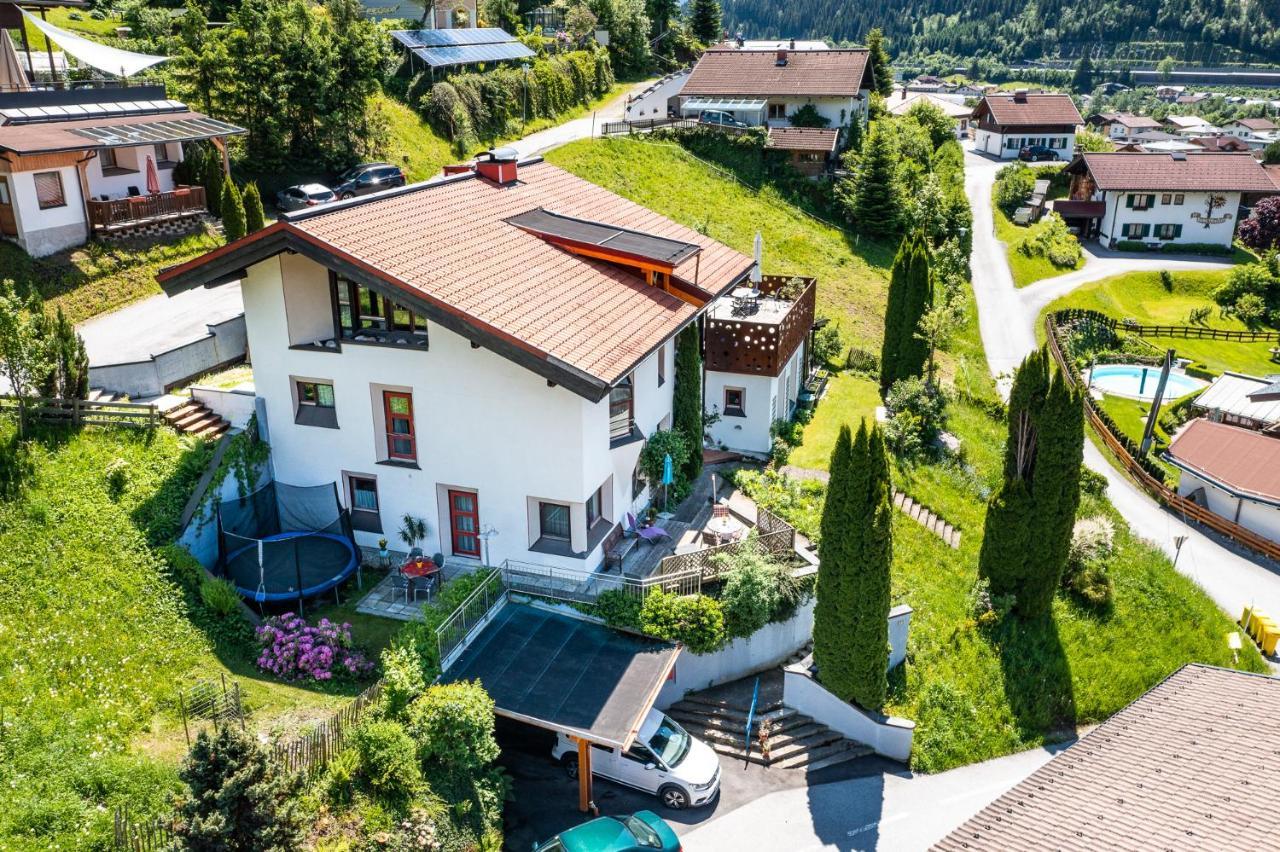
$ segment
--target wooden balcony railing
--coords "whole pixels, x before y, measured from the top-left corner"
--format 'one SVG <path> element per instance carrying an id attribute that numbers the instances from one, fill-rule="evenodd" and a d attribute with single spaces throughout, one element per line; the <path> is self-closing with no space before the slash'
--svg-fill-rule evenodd
<path id="1" fill-rule="evenodd" d="M 148 221 L 196 214 L 207 210 L 204 187 L 199 186 L 183 186 L 173 191 L 150 195 L 145 195 L 107 201 L 89 200 L 88 205 L 91 225 L 96 229 L 104 230 Z"/>

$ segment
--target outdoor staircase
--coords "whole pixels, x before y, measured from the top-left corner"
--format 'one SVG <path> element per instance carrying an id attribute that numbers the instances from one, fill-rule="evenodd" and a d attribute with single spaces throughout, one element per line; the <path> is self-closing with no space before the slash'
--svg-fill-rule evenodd
<path id="1" fill-rule="evenodd" d="M 175 406 L 164 413 L 165 420 L 172 427 L 179 432 L 213 440 L 218 438 L 228 431 L 230 424 L 220 416 L 210 410 L 203 404 L 193 399 Z"/>
<path id="2" fill-rule="evenodd" d="M 123 395 L 116 394 L 101 388 L 91 388 L 87 396 L 87 401 L 92 402 L 108 403 L 117 402 L 128 402 L 127 398 Z"/>
<path id="3" fill-rule="evenodd" d="M 750 708 L 750 692 L 713 690 L 690 695 L 668 708 L 666 713 L 720 754 L 766 766 L 813 771 L 872 754 L 873 750 L 862 743 L 851 740 L 772 697 L 762 696 L 758 702 L 752 722 L 750 749 L 745 748 L 746 725 Z M 764 757 L 759 739 L 761 724 L 769 725 L 768 758 Z"/>

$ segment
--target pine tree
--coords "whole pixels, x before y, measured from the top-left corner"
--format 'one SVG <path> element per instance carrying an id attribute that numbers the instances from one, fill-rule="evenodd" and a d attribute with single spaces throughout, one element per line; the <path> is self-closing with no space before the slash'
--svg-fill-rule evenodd
<path id="1" fill-rule="evenodd" d="M 1051 374 L 1049 355 L 1043 348 L 1028 355 L 1016 373 L 1008 407 L 1008 426 L 1003 483 L 989 502 L 979 560 L 979 574 L 989 580 L 993 594 L 1015 596 L 1018 613 L 1034 618 L 1047 612 L 1067 560 L 1079 497 L 1079 481 L 1083 450 L 1083 406 L 1080 394 L 1070 388 L 1061 372 Z"/>
<path id="2" fill-rule="evenodd" d="M 1087 94 L 1093 91 L 1093 69 L 1088 49 L 1077 64 L 1072 78 L 1071 87 L 1074 92 L 1081 94 Z"/>
<path id="3" fill-rule="evenodd" d="M 46 315 L 42 323 L 49 371 L 41 386 L 41 393 L 44 397 L 70 399 L 87 399 L 89 389 L 88 358 L 83 340 L 58 306 L 53 318 Z"/>
<path id="4" fill-rule="evenodd" d="M 674 50 L 674 39 L 668 34 L 672 27 L 672 22 L 679 14 L 680 9 L 678 0 L 646 0 L 646 13 L 650 23 L 650 40 L 657 40 L 653 50 L 664 55 L 671 55 Z"/>
<path id="5" fill-rule="evenodd" d="M 246 214 L 244 204 L 240 193 L 233 180 L 227 180 L 224 185 L 220 208 L 225 236 L 228 242 L 232 242 L 246 236 Z"/>
<path id="6" fill-rule="evenodd" d="M 854 227 L 862 233 L 872 236 L 883 236 L 896 233 L 901 219 L 902 200 L 898 171 L 898 155 L 896 139 L 891 129 L 878 121 L 871 123 L 864 141 L 855 174 L 851 210 Z"/>
<path id="7" fill-rule="evenodd" d="M 684 435 L 691 449 L 683 467 L 686 481 L 691 482 L 695 481 L 702 470 L 703 422 L 702 389 L 701 385 L 702 369 L 699 333 L 696 325 L 691 324 L 680 333 L 676 340 L 675 363 L 675 387 L 673 393 L 673 429 Z"/>
<path id="8" fill-rule="evenodd" d="M 883 32 L 878 28 L 874 28 L 869 31 L 867 39 L 867 46 L 875 84 L 875 91 L 883 97 L 889 97 L 893 91 L 893 72 L 888 54 L 884 44 Z"/>
<path id="9" fill-rule="evenodd" d="M 929 356 L 929 343 L 918 335 L 920 320 L 933 302 L 929 252 L 924 239 L 917 231 L 903 238 L 892 268 L 885 314 L 885 328 L 881 354 L 880 382 L 882 395 L 886 394 L 891 386 L 901 379 L 922 375 Z"/>
<path id="10" fill-rule="evenodd" d="M 721 7 L 718 0 L 690 0 L 688 11 L 691 30 L 698 41 L 706 45 L 711 45 L 719 42 L 722 36 Z"/>
<path id="11" fill-rule="evenodd" d="M 882 434 L 878 426 L 869 431 L 864 421 L 853 439 L 847 425 L 841 428 L 830 462 L 830 479 L 821 521 L 821 546 L 814 628 L 814 654 L 820 680 L 834 694 L 872 711 L 882 708 L 887 690 L 888 640 L 887 632 L 892 554 L 892 540 L 889 468 Z"/>
<path id="12" fill-rule="evenodd" d="M 202 730 L 178 773 L 190 791 L 178 801 L 175 828 L 179 848 L 191 852 L 284 852 L 301 847 L 301 823 L 292 800 L 298 786 L 292 777 L 282 772 L 260 744 L 252 737 L 228 724 L 212 732 Z"/>
<path id="13" fill-rule="evenodd" d="M 243 195 L 243 204 L 245 216 L 246 233 L 253 233 L 265 227 L 265 216 L 260 194 L 256 182 L 250 182 L 246 184 Z"/>

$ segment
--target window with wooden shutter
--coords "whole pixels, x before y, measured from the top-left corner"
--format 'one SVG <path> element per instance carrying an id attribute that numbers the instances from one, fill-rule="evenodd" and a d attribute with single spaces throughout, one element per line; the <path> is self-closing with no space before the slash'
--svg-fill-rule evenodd
<path id="1" fill-rule="evenodd" d="M 37 173 L 33 176 L 39 209 L 50 209 L 67 206 L 60 173 L 56 172 Z"/>

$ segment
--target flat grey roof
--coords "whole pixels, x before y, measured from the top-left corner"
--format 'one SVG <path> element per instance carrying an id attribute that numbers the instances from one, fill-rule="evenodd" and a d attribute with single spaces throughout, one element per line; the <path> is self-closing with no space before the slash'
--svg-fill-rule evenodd
<path id="1" fill-rule="evenodd" d="M 208 337 L 210 325 L 216 325 L 244 314 L 240 284 L 236 282 L 222 287 L 193 289 L 173 296 L 159 294 L 79 324 L 77 330 L 84 340 L 91 368 L 146 361 L 154 357 Z"/>
<path id="2" fill-rule="evenodd" d="M 617 748 L 628 747 L 652 706 L 679 653 L 680 645 L 615 630 L 597 623 L 532 605 L 508 602 L 440 678 L 444 682 L 478 679 L 493 699 L 500 715 Z"/>
<path id="3" fill-rule="evenodd" d="M 593 221 L 566 216 L 539 207 L 506 219 L 508 223 L 538 235 L 560 238 L 569 241 L 674 266 L 699 253 L 702 248 L 695 244 Z"/>

